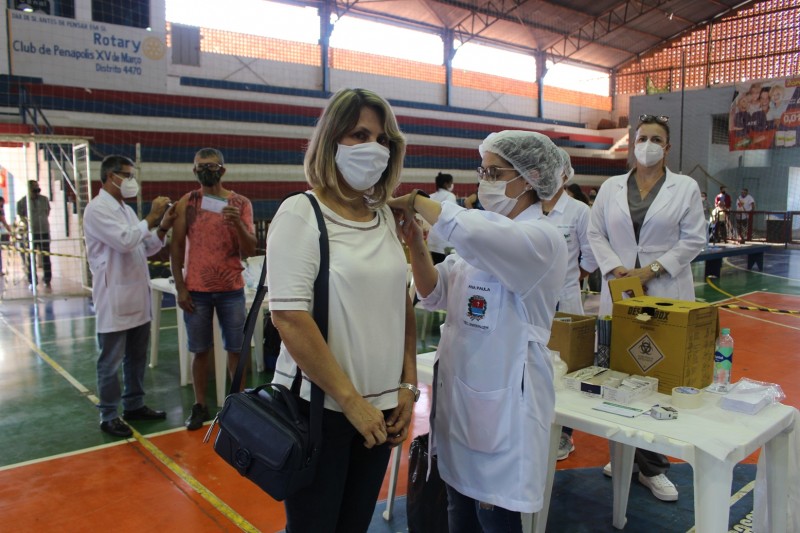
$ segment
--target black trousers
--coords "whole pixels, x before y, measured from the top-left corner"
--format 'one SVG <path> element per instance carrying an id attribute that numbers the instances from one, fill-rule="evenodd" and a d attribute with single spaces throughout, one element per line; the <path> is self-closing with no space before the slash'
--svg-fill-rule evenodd
<path id="1" fill-rule="evenodd" d="M 665 474 L 669 471 L 670 464 L 666 456 L 659 453 L 637 448 L 635 452 L 634 460 L 636 465 L 639 466 L 640 472 L 647 477 L 653 477 L 661 474 Z"/>
<path id="2" fill-rule="evenodd" d="M 43 279 L 44 283 L 50 283 L 52 277 L 50 253 L 50 238 L 49 233 L 37 233 L 33 235 L 34 239 L 33 250 L 47 253 L 38 254 L 37 252 L 35 262 L 42 265 L 44 277 Z M 33 283 L 34 279 L 39 279 L 31 267 L 30 256 L 28 252 L 24 252 L 23 257 L 27 276 L 29 283 Z M 27 248 L 28 243 L 26 239 L 24 246 Z"/>
<path id="3" fill-rule="evenodd" d="M 325 409 L 323 417 L 323 429 L 321 453 L 315 480 L 310 487 L 306 488 L 284 502 L 287 518 L 286 533 L 367 533 L 391 454 L 391 449 L 387 444 L 367 449 L 363 444 L 363 438 L 350 423 L 343 414 Z M 308 413 L 309 403 L 300 399 L 300 408 Z M 388 416 L 389 412 L 385 410 L 384 415 Z"/>

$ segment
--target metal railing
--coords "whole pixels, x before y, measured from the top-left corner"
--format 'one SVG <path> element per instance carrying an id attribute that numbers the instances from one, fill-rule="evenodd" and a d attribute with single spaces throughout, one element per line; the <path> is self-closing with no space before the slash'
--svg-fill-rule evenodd
<path id="1" fill-rule="evenodd" d="M 714 210 L 710 218 L 709 233 L 709 240 L 713 243 L 736 243 L 761 242 L 787 245 L 792 244 L 800 244 L 800 212 L 792 211 L 753 211 L 749 212 Z"/>

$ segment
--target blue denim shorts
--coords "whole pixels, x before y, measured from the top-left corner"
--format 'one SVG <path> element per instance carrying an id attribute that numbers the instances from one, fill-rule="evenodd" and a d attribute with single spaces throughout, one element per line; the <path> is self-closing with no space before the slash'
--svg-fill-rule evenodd
<path id="1" fill-rule="evenodd" d="M 216 311 L 221 330 L 224 348 L 227 352 L 240 353 L 243 342 L 243 331 L 245 320 L 245 297 L 244 288 L 235 291 L 219 292 L 199 292 L 189 291 L 195 308 L 193 313 L 184 312 L 184 317 L 187 333 L 189 351 L 195 353 L 204 352 L 211 349 L 213 345 L 213 312 Z"/>

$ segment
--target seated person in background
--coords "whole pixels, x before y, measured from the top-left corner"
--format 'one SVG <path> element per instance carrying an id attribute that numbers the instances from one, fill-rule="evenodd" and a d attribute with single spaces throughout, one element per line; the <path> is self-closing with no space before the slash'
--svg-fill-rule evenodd
<path id="1" fill-rule="evenodd" d="M 477 187 L 475 192 L 474 192 L 468 196 L 464 199 L 464 206 L 468 209 L 483 209 L 477 191 Z"/>

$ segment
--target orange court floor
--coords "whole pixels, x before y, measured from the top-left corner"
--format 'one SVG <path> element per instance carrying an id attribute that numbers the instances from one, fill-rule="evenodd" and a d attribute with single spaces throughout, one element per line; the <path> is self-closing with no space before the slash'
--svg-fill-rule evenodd
<path id="1" fill-rule="evenodd" d="M 204 430 L 189 432 L 182 426 L 193 401 L 192 386 L 179 386 L 175 309 L 163 310 L 159 364 L 146 372 L 147 405 L 168 411 L 166 421 L 132 422 L 135 432 L 132 439 L 116 439 L 100 432 L 96 407 L 95 362 L 97 352 L 93 311 L 87 298 L 40 294 L 37 298 L 3 299 L 0 303 L 0 507 L 4 531 L 100 531 L 130 532 L 179 530 L 201 532 L 245 530 L 273 532 L 284 530 L 284 509 L 218 458 L 211 444 L 203 444 Z M 702 265 L 695 266 L 697 297 L 711 303 L 794 311 L 789 313 L 720 307 L 720 326 L 729 327 L 736 342 L 732 380 L 744 377 L 781 384 L 787 398 L 784 403 L 800 408 L 800 360 L 795 351 L 800 342 L 800 252 L 778 249 L 765 257 L 765 273 L 747 271 L 737 257 L 725 263 L 720 279 L 712 280 L 713 286 L 702 279 Z M 558 465 L 559 469 L 597 468 L 609 461 L 606 440 L 575 432 L 576 451 Z M 426 432 L 431 388 L 422 384 L 422 398 L 415 408 L 413 436 Z M 404 445 L 397 494 L 406 494 L 408 441 Z M 267 373 L 250 376 L 251 386 L 269 379 Z M 386 499 L 389 472 L 379 499 Z M 211 384 L 208 395 L 210 404 L 216 392 Z M 746 461 L 756 462 L 756 453 Z"/>

